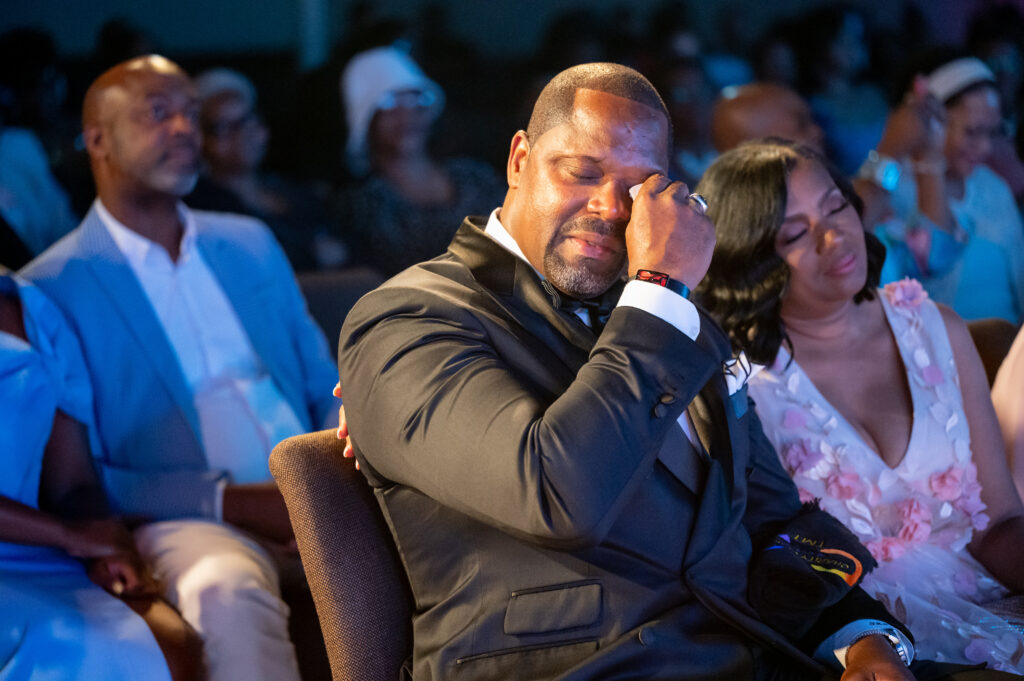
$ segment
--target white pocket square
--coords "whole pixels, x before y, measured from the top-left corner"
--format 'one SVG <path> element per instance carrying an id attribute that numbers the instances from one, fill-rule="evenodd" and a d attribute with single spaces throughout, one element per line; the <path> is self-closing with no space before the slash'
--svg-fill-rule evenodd
<path id="1" fill-rule="evenodd" d="M 765 367 L 762 365 L 752 363 L 742 350 L 738 356 L 723 363 L 723 370 L 729 394 L 731 396 L 739 392 L 754 375 Z"/>

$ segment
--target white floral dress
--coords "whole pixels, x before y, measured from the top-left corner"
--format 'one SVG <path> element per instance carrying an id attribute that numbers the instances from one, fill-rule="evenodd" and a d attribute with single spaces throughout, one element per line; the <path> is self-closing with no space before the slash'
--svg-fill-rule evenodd
<path id="1" fill-rule="evenodd" d="M 961 663 L 988 663 L 991 669 L 1024 672 L 1024 638 L 1003 621 L 976 604 L 1006 596 L 1007 592 L 966 550 L 975 530 L 982 530 L 989 524 L 971 456 L 969 428 L 963 408 L 957 368 L 941 314 L 915 280 L 906 279 L 886 286 L 880 298 L 906 368 L 913 404 L 913 425 L 905 457 L 891 469 L 819 391 L 783 348 L 774 364 L 751 378 L 750 391 L 767 435 L 797 485 L 802 499 L 820 498 L 822 506 L 854 531 L 880 564 L 863 582 L 864 588 L 887 606 L 915 635 L 918 658 Z"/>

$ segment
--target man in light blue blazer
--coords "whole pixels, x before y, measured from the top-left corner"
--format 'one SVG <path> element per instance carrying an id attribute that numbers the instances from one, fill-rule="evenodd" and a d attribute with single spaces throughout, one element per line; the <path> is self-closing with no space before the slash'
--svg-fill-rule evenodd
<path id="1" fill-rule="evenodd" d="M 330 425 L 339 405 L 329 394 L 337 376 L 323 335 L 310 316 L 284 254 L 264 224 L 247 217 L 190 211 L 179 200 L 193 187 L 199 167 L 198 99 L 189 78 L 178 66 L 159 56 L 148 56 L 122 63 L 100 76 L 87 93 L 83 109 L 84 136 L 99 196 L 81 225 L 22 270 L 62 308 L 80 338 L 95 392 L 95 430 L 92 444 L 112 502 L 120 512 L 144 521 L 135 534 L 139 547 L 166 588 L 166 596 L 204 637 L 210 679 L 299 679 L 295 654 L 287 633 L 287 609 L 279 595 L 277 560 L 293 541 L 286 511 L 266 464 L 269 451 L 281 438 Z"/>

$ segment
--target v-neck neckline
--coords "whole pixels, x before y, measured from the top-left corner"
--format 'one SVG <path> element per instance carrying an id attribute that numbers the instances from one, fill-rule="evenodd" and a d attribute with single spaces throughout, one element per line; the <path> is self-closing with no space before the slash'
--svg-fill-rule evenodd
<path id="1" fill-rule="evenodd" d="M 920 402 L 918 393 L 908 371 L 909 363 L 913 358 L 907 356 L 907 352 L 896 336 L 893 327 L 892 310 L 880 291 L 881 303 L 886 319 L 888 329 L 897 347 L 910 394 L 911 420 L 911 427 L 907 445 L 899 461 L 891 466 L 878 451 L 867 442 L 864 436 L 837 407 L 822 394 L 818 387 L 795 359 L 790 362 L 791 356 L 784 346 L 779 349 L 779 361 L 792 365 L 800 379 L 808 384 L 812 395 L 819 403 L 825 405 L 828 410 L 837 420 L 837 424 L 841 424 L 850 431 L 863 448 L 868 451 L 887 469 L 894 472 L 902 468 L 908 459 L 915 446 L 916 440 L 920 438 L 920 420 L 916 417 Z"/>

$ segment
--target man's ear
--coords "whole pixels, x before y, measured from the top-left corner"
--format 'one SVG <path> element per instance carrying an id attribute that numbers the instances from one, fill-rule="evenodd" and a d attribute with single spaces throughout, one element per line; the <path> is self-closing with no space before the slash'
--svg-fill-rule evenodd
<path id="1" fill-rule="evenodd" d="M 97 123 L 84 128 L 83 133 L 83 140 L 85 148 L 91 158 L 97 159 L 102 158 L 106 155 L 108 140 L 108 136 L 101 125 Z"/>
<path id="2" fill-rule="evenodd" d="M 529 157 L 530 151 L 530 144 L 526 132 L 520 129 L 511 140 L 510 152 L 507 165 L 507 180 L 509 188 L 517 188 Z"/>

